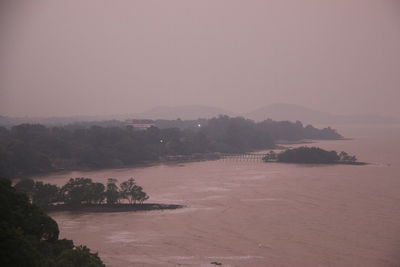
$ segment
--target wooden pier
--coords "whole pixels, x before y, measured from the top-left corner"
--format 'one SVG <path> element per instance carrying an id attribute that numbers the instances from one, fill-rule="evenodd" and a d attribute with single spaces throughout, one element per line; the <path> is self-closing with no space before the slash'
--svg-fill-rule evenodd
<path id="1" fill-rule="evenodd" d="M 248 153 L 244 153 L 242 154 L 225 154 L 221 155 L 221 160 L 224 161 L 230 161 L 249 162 L 260 162 L 264 161 L 262 160 L 265 155 L 266 154 Z"/>

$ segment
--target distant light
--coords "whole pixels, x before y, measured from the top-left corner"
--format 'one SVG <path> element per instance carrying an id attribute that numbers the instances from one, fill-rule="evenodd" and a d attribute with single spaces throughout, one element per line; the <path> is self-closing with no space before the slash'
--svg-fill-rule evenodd
<path id="1" fill-rule="evenodd" d="M 160 139 L 160 143 L 163 143 L 163 141 L 164 140 Z"/>
<path id="2" fill-rule="evenodd" d="M 201 127 L 201 124 L 196 125 L 199 127 Z"/>

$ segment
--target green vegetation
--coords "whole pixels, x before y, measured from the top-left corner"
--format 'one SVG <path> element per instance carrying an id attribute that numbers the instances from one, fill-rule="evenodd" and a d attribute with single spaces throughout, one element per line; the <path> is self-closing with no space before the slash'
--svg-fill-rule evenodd
<path id="1" fill-rule="evenodd" d="M 319 130 L 309 125 L 305 127 L 299 122 L 293 123 L 285 121 L 279 122 L 268 120 L 259 123 L 239 117 L 233 118 L 226 116 L 206 120 L 186 121 L 179 120 L 169 121 L 156 121 L 159 127 L 152 127 L 142 132 L 126 126 L 114 127 L 85 126 L 85 124 L 49 128 L 42 125 L 23 124 L 9 128 L 0 127 L 0 176 L 9 177 L 23 176 L 44 173 L 56 170 L 87 168 L 105 168 L 131 166 L 138 163 L 159 161 L 167 157 L 182 155 L 190 155 L 219 152 L 224 153 L 241 153 L 254 150 L 274 148 L 276 140 L 288 140 L 293 141 L 305 139 L 337 139 L 342 137 L 330 128 Z"/>
<path id="2" fill-rule="evenodd" d="M 119 194 L 122 198 L 127 200 L 131 204 L 136 204 L 137 201 L 141 204 L 146 200 L 149 198 L 145 192 L 144 192 L 142 187 L 137 185 L 136 184 L 133 178 L 132 178 L 127 181 L 121 183 L 120 188 L 121 188 Z"/>
<path id="3" fill-rule="evenodd" d="M 75 178 L 69 180 L 65 185 L 60 188 L 58 186 L 29 179 L 23 179 L 16 183 L 15 188 L 19 192 L 24 193 L 29 197 L 33 204 L 37 205 L 45 209 L 51 208 L 53 206 L 67 205 L 73 207 L 78 207 L 84 204 L 95 204 L 99 205 L 105 203 L 112 205 L 118 204 L 125 200 L 127 200 L 129 204 L 141 204 L 150 197 L 144 192 L 142 187 L 137 185 L 133 177 L 117 186 L 117 179 L 108 179 L 106 186 L 102 183 L 94 182 L 89 178 Z"/>
<path id="4" fill-rule="evenodd" d="M 328 164 L 336 163 L 360 165 L 365 163 L 357 162 L 357 157 L 348 155 L 346 152 L 340 152 L 339 154 L 335 151 L 329 151 L 316 147 L 307 147 L 303 146 L 298 148 L 292 149 L 288 149 L 278 154 L 271 150 L 263 159 L 264 161 L 269 162 L 273 162 L 300 163 Z"/>
<path id="5" fill-rule="evenodd" d="M 0 266 L 37 267 L 101 267 L 105 266 L 97 254 L 93 253 L 85 246 L 75 246 L 71 240 L 63 239 L 59 239 L 59 229 L 57 223 L 37 206 L 30 203 L 27 195 L 19 193 L 11 185 L 11 181 L 0 177 Z M 30 191 L 31 186 L 37 186 L 31 181 L 24 181 L 19 184 L 19 189 L 22 191 L 26 190 Z"/>

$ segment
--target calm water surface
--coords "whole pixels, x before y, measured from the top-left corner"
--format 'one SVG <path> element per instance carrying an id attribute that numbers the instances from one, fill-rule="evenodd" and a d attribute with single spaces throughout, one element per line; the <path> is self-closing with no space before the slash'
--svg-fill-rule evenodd
<path id="1" fill-rule="evenodd" d="M 351 127 L 338 127 L 340 132 L 353 140 L 317 142 L 320 147 L 356 154 L 360 160 L 373 163 L 367 166 L 328 165 L 322 166 L 270 163 L 229 161 L 225 160 L 156 166 L 139 168 L 119 169 L 50 175 L 41 179 L 49 182 L 63 184 L 70 177 L 89 177 L 97 181 L 105 182 L 107 178 L 116 178 L 122 181 L 133 176 L 151 197 L 150 202 L 185 204 L 187 208 L 171 211 L 129 212 L 123 213 L 78 213 L 60 212 L 51 214 L 59 224 L 62 237 L 73 239 L 78 244 L 84 244 L 98 252 L 108 266 L 216 266 L 209 263 L 217 260 L 225 266 L 346 266 L 353 267 L 400 266 L 400 128 L 391 126 L 367 127 Z"/>

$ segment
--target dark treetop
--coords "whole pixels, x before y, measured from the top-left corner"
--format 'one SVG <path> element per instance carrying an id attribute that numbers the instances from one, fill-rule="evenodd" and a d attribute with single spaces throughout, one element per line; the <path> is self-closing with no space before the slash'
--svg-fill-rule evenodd
<path id="1" fill-rule="evenodd" d="M 267 162 L 275 162 L 298 163 L 302 163 L 325 164 L 343 164 L 362 165 L 366 163 L 358 162 L 356 156 L 351 156 L 345 152 L 328 151 L 317 147 L 309 147 L 303 146 L 298 148 L 292 149 L 288 149 L 278 154 L 271 150 L 263 159 Z"/>
<path id="2" fill-rule="evenodd" d="M 57 223 L 37 206 L 29 202 L 28 198 L 25 194 L 19 193 L 11 186 L 11 181 L 0 177 L 0 266 L 37 267 L 101 267 L 105 266 L 97 255 L 93 253 L 85 246 L 75 246 L 71 240 L 63 239 L 59 239 L 59 229 Z"/>
<path id="3" fill-rule="evenodd" d="M 150 197 L 144 192 L 142 187 L 136 184 L 135 180 L 132 178 L 118 185 L 116 179 L 110 178 L 105 185 L 101 183 L 94 182 L 89 178 L 80 177 L 71 179 L 61 187 L 55 185 L 29 179 L 22 179 L 14 186 L 18 191 L 26 194 L 31 200 L 35 204 L 45 209 L 50 209 L 56 207 L 63 209 L 78 209 L 83 206 L 90 207 L 105 205 L 109 208 L 114 205 L 126 202 L 132 205 L 141 204 Z M 118 207 L 123 206 L 119 204 Z"/>

